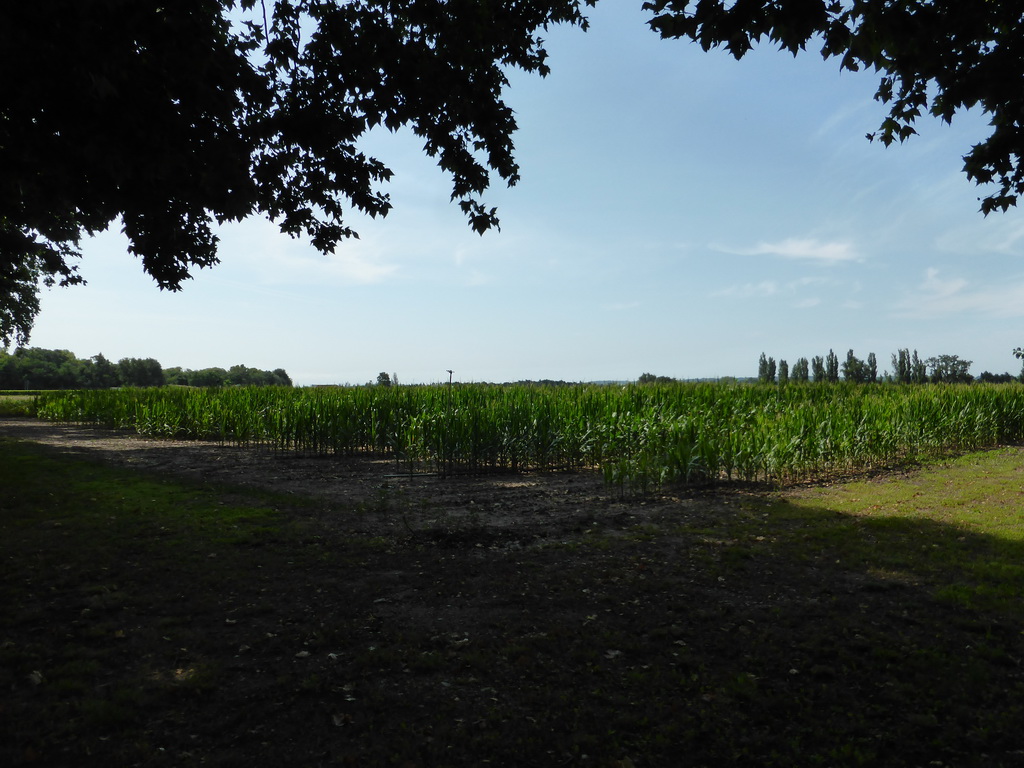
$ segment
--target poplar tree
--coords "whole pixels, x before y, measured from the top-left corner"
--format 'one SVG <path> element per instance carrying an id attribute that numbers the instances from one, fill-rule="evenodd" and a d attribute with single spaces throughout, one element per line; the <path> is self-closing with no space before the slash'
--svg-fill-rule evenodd
<path id="1" fill-rule="evenodd" d="M 825 362 L 825 377 L 828 382 L 837 382 L 839 379 L 839 364 L 838 359 L 834 352 L 830 349 Z"/>
<path id="2" fill-rule="evenodd" d="M 912 369 L 910 353 L 908 349 L 901 349 L 896 353 L 892 354 L 893 379 L 898 383 L 907 384 L 912 382 Z"/>
<path id="3" fill-rule="evenodd" d="M 849 349 L 845 362 L 842 365 L 842 373 L 844 380 L 856 383 L 860 383 L 863 379 L 864 369 L 864 363 L 854 355 L 853 349 Z"/>
<path id="4" fill-rule="evenodd" d="M 912 355 L 910 367 L 910 379 L 912 383 L 919 384 L 927 383 L 927 368 L 925 362 L 920 360 L 916 348 Z"/>
<path id="5" fill-rule="evenodd" d="M 813 377 L 814 382 L 822 382 L 827 380 L 824 358 L 821 356 L 814 356 L 811 362 Z"/>
<path id="6" fill-rule="evenodd" d="M 794 381 L 805 382 L 809 380 L 809 364 L 807 358 L 801 356 L 793 365 L 791 373 L 791 377 Z"/>

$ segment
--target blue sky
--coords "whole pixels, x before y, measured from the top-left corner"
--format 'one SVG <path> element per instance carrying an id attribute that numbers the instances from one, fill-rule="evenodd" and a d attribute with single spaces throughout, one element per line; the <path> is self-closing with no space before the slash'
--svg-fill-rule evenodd
<path id="1" fill-rule="evenodd" d="M 156 357 L 164 366 L 285 368 L 297 384 L 364 383 L 384 370 L 409 383 L 447 380 L 447 368 L 461 381 L 503 381 L 523 379 L 630 380 L 645 372 L 682 378 L 756 375 L 760 352 L 794 363 L 799 356 L 874 352 L 884 370 L 897 348 L 917 349 L 922 357 L 949 353 L 974 361 L 972 373 L 1020 371 L 1011 349 L 1024 344 L 1024 214 L 1015 210 L 985 218 L 978 211 L 981 191 L 965 179 L 960 157 L 987 134 L 983 115 L 966 114 L 949 125 L 925 118 L 911 141 L 887 148 L 865 140 L 887 114 L 873 98 L 877 75 L 843 72 L 811 51 L 797 58 L 763 47 L 740 61 L 678 41 L 662 41 L 647 29 L 638 3 L 606 2 L 590 13 L 592 30 L 555 28 L 546 35 L 553 73 L 546 79 L 514 73 L 507 97 L 521 126 L 515 140 L 523 180 L 514 188 L 495 187 L 485 201 L 500 208 L 501 231 L 478 237 L 449 199 L 450 182 L 422 153 L 412 134 L 374 134 L 365 145 L 397 173 L 389 189 L 396 209 L 383 221 L 352 219 L 362 237 L 325 256 L 258 219 L 222 228 L 219 267 L 197 272 L 180 293 L 160 293 L 114 230 L 86 242 L 81 270 L 89 286 L 45 291 L 31 345 L 71 350 L 80 357 Z"/>

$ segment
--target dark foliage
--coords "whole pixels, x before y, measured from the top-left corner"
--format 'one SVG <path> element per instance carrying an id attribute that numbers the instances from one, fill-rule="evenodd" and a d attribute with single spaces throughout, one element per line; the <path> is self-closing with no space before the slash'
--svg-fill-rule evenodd
<path id="1" fill-rule="evenodd" d="M 656 14 L 650 24 L 662 37 L 692 39 L 706 50 L 723 47 L 738 59 L 764 40 L 796 55 L 809 45 L 819 46 L 823 58 L 837 58 L 842 69 L 877 71 L 881 76 L 876 98 L 889 106 L 889 113 L 877 132 L 867 136 L 887 144 L 914 136 L 916 120 L 926 113 L 949 122 L 957 112 L 980 107 L 990 118 L 992 133 L 964 156 L 966 176 L 980 184 L 994 184 L 996 189 L 981 200 L 983 213 L 1010 208 L 1024 189 L 1024 170 L 1019 163 L 1024 147 L 1024 58 L 1021 54 L 1020 24 L 1024 8 L 1019 0 L 991 0 L 967 3 L 957 0 L 741 0 L 651 0 L 643 6 Z"/>
<path id="2" fill-rule="evenodd" d="M 232 366 L 229 371 L 222 368 L 212 368 L 195 371 L 178 367 L 164 369 L 156 359 L 124 358 L 114 364 L 101 354 L 81 360 L 68 350 L 52 350 L 28 347 L 17 349 L 12 355 L 0 349 L 0 390 L 97 389 L 125 386 L 147 387 L 164 385 L 209 386 L 235 385 L 240 386 L 292 386 L 292 381 L 285 370 L 264 371 L 240 365 Z"/>
<path id="3" fill-rule="evenodd" d="M 81 283 L 75 262 L 81 236 L 101 231 L 119 219 L 134 253 L 162 289 L 178 290 L 193 270 L 217 263 L 217 241 L 212 225 L 261 213 L 288 234 L 308 236 L 315 247 L 327 253 L 352 232 L 343 219 L 348 207 L 374 216 L 387 214 L 391 203 L 380 187 L 392 174 L 382 162 L 359 151 L 358 140 L 377 125 L 393 131 L 406 126 L 424 141 L 424 149 L 453 179 L 452 195 L 479 233 L 497 224 L 495 213 L 478 200 L 494 172 L 511 185 L 519 179 L 511 137 L 517 123 L 502 97 L 509 65 L 546 75 L 546 55 L 537 32 L 558 21 L 586 26 L 579 9 L 587 0 L 529 0 L 497 3 L 372 0 L 358 3 L 281 0 L 272 3 L 226 0 L 97 0 L 88 3 L 5 3 L 0 10 L 0 315 L 0 339 L 26 341 L 38 308 L 38 283 Z"/>
<path id="4" fill-rule="evenodd" d="M 548 69 L 541 33 L 553 23 L 587 26 L 582 11 L 597 0 L 404 0 L 327 1 L 323 0 L 181 0 L 167 4 L 149 0 L 52 1 L 0 4 L 0 341 L 26 343 L 39 307 L 38 286 L 83 282 L 77 271 L 80 239 L 119 221 L 134 254 L 161 288 L 178 291 L 194 269 L 217 263 L 216 224 L 260 214 L 326 253 L 355 233 L 346 222 L 347 210 L 385 216 L 392 205 L 383 187 L 393 174 L 385 163 L 360 151 L 360 139 L 375 128 L 411 130 L 452 181 L 452 196 L 478 233 L 498 225 L 497 213 L 480 200 L 495 174 L 511 186 L 519 179 L 512 138 L 517 122 L 503 98 L 509 67 L 545 75 Z M 1020 49 L 1021 3 L 1011 0 L 966 3 L 961 0 L 657 0 L 645 3 L 654 30 L 664 37 L 690 38 L 706 49 L 723 46 L 739 58 L 761 40 L 795 53 L 814 43 L 846 69 L 872 68 L 882 75 L 876 96 L 891 108 L 875 137 L 886 144 L 912 136 L 916 120 L 927 112 L 948 122 L 958 111 L 976 106 L 991 116 L 992 134 L 964 156 L 967 177 L 996 189 L 981 200 L 984 213 L 1013 206 L 1024 184 L 1020 158 L 1024 135 L 1024 61 Z"/>

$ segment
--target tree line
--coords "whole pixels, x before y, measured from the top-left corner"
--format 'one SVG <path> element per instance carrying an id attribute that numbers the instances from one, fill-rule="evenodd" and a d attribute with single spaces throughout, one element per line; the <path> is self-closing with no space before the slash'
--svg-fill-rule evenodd
<path id="1" fill-rule="evenodd" d="M 827 355 L 808 358 L 801 357 L 791 366 L 783 359 L 778 361 L 762 352 L 758 364 L 758 380 L 763 383 L 785 383 L 792 381 L 838 382 L 842 380 L 857 383 L 872 383 L 882 381 L 905 384 L 944 383 L 971 383 L 976 379 L 969 371 L 973 361 L 961 359 L 958 355 L 944 354 L 922 359 L 916 351 L 905 348 L 891 354 L 891 369 L 880 374 L 876 355 L 872 352 L 864 359 L 859 359 L 851 348 L 842 363 L 831 348 Z M 995 374 L 985 371 L 977 377 L 978 382 L 1004 382 L 1024 380 L 1024 371 L 1018 376 L 1009 373 Z"/>
<path id="2" fill-rule="evenodd" d="M 292 382 L 286 371 L 281 368 L 269 371 L 236 365 L 226 369 L 218 367 L 194 370 L 178 367 L 164 368 L 153 358 L 123 358 L 115 363 L 101 354 L 85 359 L 80 359 L 70 351 L 35 348 L 18 348 L 12 354 L 0 349 L 0 390 L 57 389 L 97 389 L 130 386 L 146 387 L 172 385 L 205 387 L 210 386 L 246 386 L 261 385 L 292 386 Z"/>

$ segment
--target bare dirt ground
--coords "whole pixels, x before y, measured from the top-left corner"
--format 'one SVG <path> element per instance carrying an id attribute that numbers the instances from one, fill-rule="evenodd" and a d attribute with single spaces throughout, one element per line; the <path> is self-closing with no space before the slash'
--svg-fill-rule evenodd
<path id="1" fill-rule="evenodd" d="M 364 530 L 422 529 L 436 527 L 489 529 L 498 537 L 523 539 L 557 536 L 561 531 L 576 530 L 598 519 L 626 515 L 648 517 L 670 504 L 678 513 L 685 500 L 668 494 L 639 501 L 605 485 L 597 472 L 551 472 L 483 474 L 442 477 L 432 474 L 410 474 L 389 460 L 354 457 L 316 457 L 205 442 L 145 438 L 132 432 L 104 430 L 84 426 L 55 424 L 32 419 L 0 418 L 0 435 L 45 444 L 77 457 L 96 459 L 112 465 L 155 471 L 206 483 L 255 489 L 309 501 L 322 510 L 356 506 L 363 512 L 355 522 Z"/>

